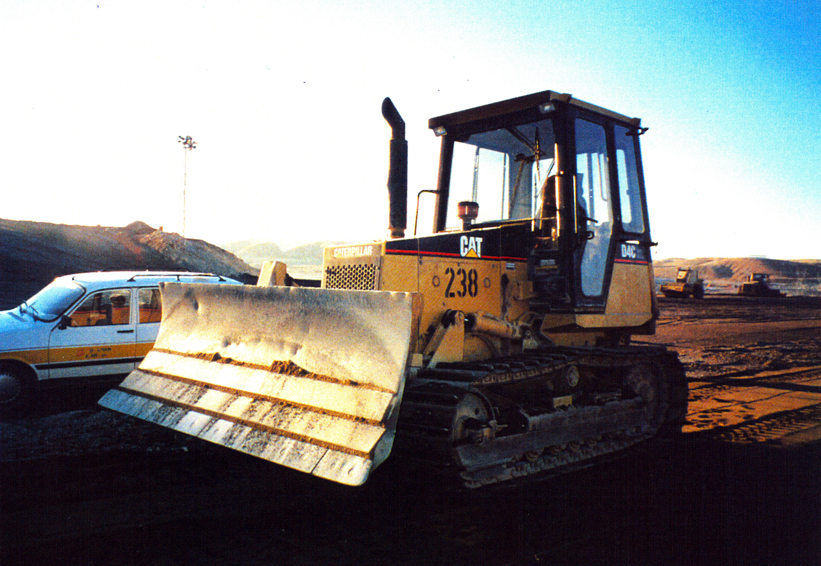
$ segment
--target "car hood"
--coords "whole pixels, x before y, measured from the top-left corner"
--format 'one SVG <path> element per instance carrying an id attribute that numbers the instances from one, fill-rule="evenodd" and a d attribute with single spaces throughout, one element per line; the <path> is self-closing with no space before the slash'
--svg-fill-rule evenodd
<path id="1" fill-rule="evenodd" d="M 18 307 L 14 309 L 0 312 L 0 352 L 6 352 L 12 350 L 32 349 L 46 347 L 48 343 L 48 337 L 56 322 L 44 322 L 36 319 L 29 314 L 21 313 Z"/>

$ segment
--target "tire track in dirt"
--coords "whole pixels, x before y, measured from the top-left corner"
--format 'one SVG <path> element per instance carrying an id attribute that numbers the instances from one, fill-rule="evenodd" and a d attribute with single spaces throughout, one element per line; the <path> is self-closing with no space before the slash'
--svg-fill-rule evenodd
<path id="1" fill-rule="evenodd" d="M 811 429 L 818 429 L 821 425 L 821 404 L 811 406 L 800 409 L 771 414 L 751 422 L 724 428 L 711 429 L 710 439 L 721 441 L 737 443 L 779 443 L 783 439 L 804 433 Z M 816 432 L 812 435 L 807 435 L 807 440 L 816 439 L 821 432 Z"/>
<path id="2" fill-rule="evenodd" d="M 745 370 L 724 375 L 701 378 L 690 384 L 690 407 L 684 432 L 705 436 L 718 441 L 750 443 L 766 442 L 772 443 L 804 433 L 807 440 L 817 439 L 820 435 L 806 431 L 821 430 L 821 365 L 806 367 L 795 367 L 777 371 L 754 372 Z"/>

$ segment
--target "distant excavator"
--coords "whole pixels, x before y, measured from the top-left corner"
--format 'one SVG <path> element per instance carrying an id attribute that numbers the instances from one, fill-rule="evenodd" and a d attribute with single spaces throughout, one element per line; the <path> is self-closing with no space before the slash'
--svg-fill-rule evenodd
<path id="1" fill-rule="evenodd" d="M 680 432 L 687 410 L 688 385 L 676 354 L 661 346 L 632 344 L 631 336 L 653 334 L 658 312 L 650 250 L 651 240 L 639 143 L 645 129 L 638 120 L 550 90 L 432 118 L 428 125 L 442 141 L 437 188 L 420 192 L 417 199 L 433 195 L 432 235 L 407 237 L 407 146 L 404 123 L 390 99 L 383 101 L 383 115 L 393 130 L 388 178 L 390 239 L 326 248 L 320 288 L 290 286 L 283 272 L 272 278 L 286 286 L 225 286 L 169 284 L 162 287 L 163 320 L 156 344 L 139 368 L 100 401 L 103 406 L 313 475 L 349 485 L 360 485 L 392 452 L 454 471 L 466 486 L 475 487 L 549 470 L 574 469 L 653 437 Z"/>

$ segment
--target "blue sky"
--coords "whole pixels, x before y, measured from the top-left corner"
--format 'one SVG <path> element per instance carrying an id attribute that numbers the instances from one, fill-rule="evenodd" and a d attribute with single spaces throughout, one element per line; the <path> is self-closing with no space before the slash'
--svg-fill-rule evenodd
<path id="1" fill-rule="evenodd" d="M 187 156 L 186 235 L 218 243 L 247 238 L 269 239 L 286 246 L 322 239 L 365 241 L 386 236 L 388 128 L 380 114 L 381 98 L 390 95 L 405 120 L 410 148 L 410 193 L 435 187 L 439 142 L 426 127 L 429 117 L 550 88 L 643 120 L 650 130 L 641 138 L 656 257 L 742 256 L 761 255 L 777 258 L 821 258 L 821 46 L 821 1 L 734 0 L 691 3 L 659 1 L 441 2 L 426 1 L 174 2 L 46 2 L 5 0 L 0 6 L 0 72 L 4 85 L 0 115 L 0 179 L 5 201 L 0 217 L 72 224 L 124 225 L 136 220 L 181 232 L 184 153 L 177 136 L 192 135 L 199 146 Z"/>

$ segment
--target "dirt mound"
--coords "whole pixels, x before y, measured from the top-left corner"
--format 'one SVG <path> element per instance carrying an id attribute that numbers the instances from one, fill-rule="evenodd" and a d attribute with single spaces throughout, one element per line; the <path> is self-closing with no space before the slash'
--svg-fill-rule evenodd
<path id="1" fill-rule="evenodd" d="M 0 219 L 0 289 L 0 309 L 11 308 L 32 295 L 56 277 L 64 274 L 95 271 L 128 270 L 177 270 L 210 272 L 245 280 L 256 278 L 257 270 L 229 252 L 201 240 L 186 239 L 179 235 L 156 230 L 143 222 L 134 222 L 125 227 L 80 226 Z"/>

